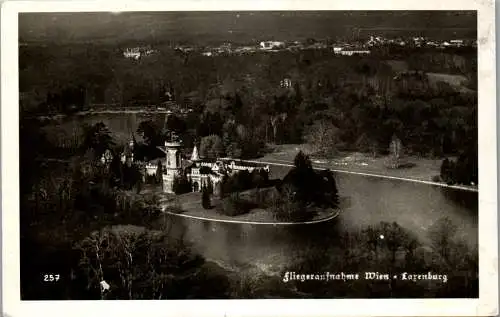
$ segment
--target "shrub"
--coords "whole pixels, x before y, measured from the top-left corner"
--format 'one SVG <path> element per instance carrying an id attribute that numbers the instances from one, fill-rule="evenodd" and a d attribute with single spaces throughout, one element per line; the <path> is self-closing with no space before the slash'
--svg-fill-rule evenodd
<path id="1" fill-rule="evenodd" d="M 222 157 L 224 154 L 224 149 L 222 139 L 217 135 L 211 135 L 204 137 L 201 139 L 200 150 L 200 156 L 206 158 L 213 158 Z"/>
<path id="2" fill-rule="evenodd" d="M 300 221 L 307 221 L 313 218 L 314 214 L 313 212 L 308 210 L 304 202 L 296 198 L 294 191 L 292 187 L 287 185 L 283 188 L 281 193 L 276 193 L 273 195 L 271 208 L 270 209 L 276 219 L 280 221 L 293 221 L 291 222 Z"/>
<path id="3" fill-rule="evenodd" d="M 191 185 L 189 181 L 185 175 L 183 175 L 174 178 L 172 188 L 175 194 L 179 195 L 191 192 Z"/>
<path id="4" fill-rule="evenodd" d="M 257 206 L 256 204 L 250 201 L 240 198 L 238 194 L 234 193 L 228 197 L 223 200 L 221 208 L 220 207 L 219 212 L 227 216 L 235 216 L 248 213 L 252 209 L 256 208 Z"/>
<path id="5" fill-rule="evenodd" d="M 288 199 L 293 192 L 293 200 L 301 201 L 303 204 L 308 205 L 312 204 L 320 206 L 336 207 L 338 203 L 338 192 L 334 175 L 331 171 L 327 170 L 318 172 L 313 169 L 309 157 L 300 151 L 295 158 L 295 167 L 291 169 L 289 173 L 285 176 L 279 188 L 281 193 Z M 283 193 L 284 188 L 291 191 L 290 193 Z"/>
<path id="6" fill-rule="evenodd" d="M 267 186 L 269 182 L 267 172 L 260 170 L 254 170 L 251 174 L 248 170 L 243 170 L 234 173 L 223 181 L 222 188 L 224 193 L 228 193 L 239 192 L 254 188 L 262 187 Z"/>
<path id="7" fill-rule="evenodd" d="M 205 209 L 210 209 L 211 207 L 210 193 L 206 187 L 204 187 L 202 191 L 202 207 Z"/>
<path id="8" fill-rule="evenodd" d="M 277 191 L 275 187 L 271 187 L 269 188 L 256 188 L 251 192 L 250 197 L 250 198 L 254 204 L 255 203 L 260 208 L 270 208 L 272 205 L 273 199 L 275 194 L 277 194 Z"/>
<path id="9" fill-rule="evenodd" d="M 148 184 L 157 184 L 157 177 L 154 175 L 146 175 L 145 179 L 145 183 Z"/>

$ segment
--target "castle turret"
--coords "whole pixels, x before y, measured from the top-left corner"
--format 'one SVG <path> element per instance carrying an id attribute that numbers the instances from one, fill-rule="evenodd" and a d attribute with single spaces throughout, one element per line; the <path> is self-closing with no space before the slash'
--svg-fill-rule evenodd
<path id="1" fill-rule="evenodd" d="M 191 157 L 191 161 L 198 161 L 199 159 L 199 157 L 198 152 L 196 144 L 193 149 L 193 151 Z"/>
<path id="2" fill-rule="evenodd" d="M 179 176 L 182 172 L 181 153 L 181 143 L 176 141 L 172 141 L 170 142 L 165 142 L 166 163 L 165 168 L 165 172 L 163 175 L 163 188 L 165 192 L 172 193 L 173 191 L 173 185 L 175 177 Z"/>

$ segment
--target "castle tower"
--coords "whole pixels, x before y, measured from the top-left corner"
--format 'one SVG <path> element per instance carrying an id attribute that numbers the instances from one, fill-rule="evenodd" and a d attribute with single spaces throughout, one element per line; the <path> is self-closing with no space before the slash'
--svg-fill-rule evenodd
<path id="1" fill-rule="evenodd" d="M 199 159 L 199 157 L 198 152 L 196 144 L 193 149 L 193 151 L 191 157 L 191 161 L 198 161 Z"/>
<path id="2" fill-rule="evenodd" d="M 174 178 L 181 174 L 182 170 L 181 157 L 181 150 L 180 152 L 182 146 L 180 142 L 174 141 L 169 142 L 165 142 L 166 162 L 165 168 L 165 172 L 162 176 L 163 180 L 163 190 L 168 193 L 173 193 L 173 186 Z"/>

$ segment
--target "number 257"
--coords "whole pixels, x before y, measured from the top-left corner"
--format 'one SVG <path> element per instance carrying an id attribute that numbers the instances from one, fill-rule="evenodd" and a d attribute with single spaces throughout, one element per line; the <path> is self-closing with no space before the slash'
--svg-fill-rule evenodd
<path id="1" fill-rule="evenodd" d="M 51 282 L 58 281 L 60 277 L 60 275 L 58 274 L 45 274 L 43 277 L 44 282 Z"/>

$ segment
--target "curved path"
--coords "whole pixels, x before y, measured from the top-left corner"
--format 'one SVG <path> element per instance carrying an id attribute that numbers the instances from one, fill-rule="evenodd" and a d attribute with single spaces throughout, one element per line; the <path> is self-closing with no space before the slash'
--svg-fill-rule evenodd
<path id="1" fill-rule="evenodd" d="M 465 186 L 455 185 L 449 185 L 444 183 L 429 181 L 407 178 L 392 176 L 377 174 L 358 172 L 336 169 L 326 167 L 314 166 L 316 164 L 312 164 L 314 169 L 328 169 L 335 172 L 373 177 L 397 180 L 418 183 L 449 188 L 474 192 L 478 192 L 477 188 Z M 281 166 L 292 167 L 294 166 L 291 162 L 279 160 L 284 163 L 282 163 L 267 161 L 248 160 L 244 160 L 244 162 L 257 163 L 263 164 Z"/>
<path id="2" fill-rule="evenodd" d="M 326 222 L 331 220 L 335 218 L 340 214 L 340 210 L 337 210 L 329 216 L 324 218 L 315 220 L 300 222 L 262 222 L 254 221 L 234 220 L 222 219 L 202 217 L 179 213 L 175 213 L 167 211 L 163 211 L 164 213 L 175 216 L 192 219 L 207 221 L 225 223 L 247 224 L 254 225 L 267 225 L 278 226 L 299 225 L 303 225 L 316 224 Z"/>

